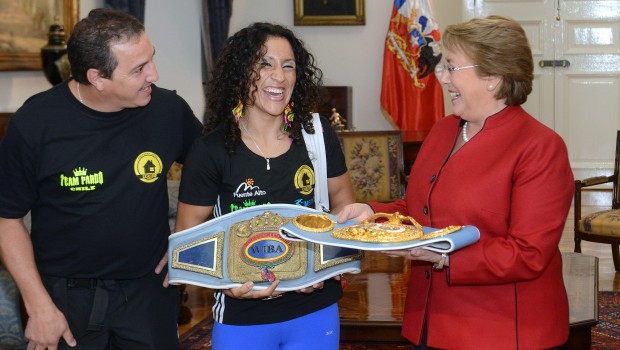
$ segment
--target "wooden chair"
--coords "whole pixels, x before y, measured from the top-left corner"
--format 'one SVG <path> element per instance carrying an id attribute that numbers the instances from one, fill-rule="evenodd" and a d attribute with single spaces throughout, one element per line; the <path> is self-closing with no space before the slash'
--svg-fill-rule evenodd
<path id="1" fill-rule="evenodd" d="M 617 133 L 614 174 L 607 176 L 599 176 L 575 181 L 574 206 L 574 232 L 575 252 L 581 252 L 581 240 L 593 242 L 611 244 L 612 255 L 614 266 L 616 271 L 620 272 L 620 256 L 619 252 L 620 238 L 620 193 L 618 188 L 620 163 L 620 129 Z M 582 205 L 581 201 L 583 189 L 589 187 L 608 183 L 613 183 L 613 195 L 610 209 L 596 212 L 582 218 Z"/>
<path id="2" fill-rule="evenodd" d="M 403 159 L 403 147 L 401 131 L 345 131 L 337 132 L 345 158 L 346 164 L 353 183 L 357 203 L 370 201 L 389 202 L 403 198 L 405 191 L 405 181 Z"/>

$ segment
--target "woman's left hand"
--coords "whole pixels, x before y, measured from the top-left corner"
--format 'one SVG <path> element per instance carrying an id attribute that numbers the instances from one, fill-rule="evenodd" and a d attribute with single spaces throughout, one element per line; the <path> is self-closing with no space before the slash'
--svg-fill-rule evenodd
<path id="1" fill-rule="evenodd" d="M 313 292 L 316 290 L 318 290 L 323 289 L 324 283 L 325 282 L 321 282 L 314 284 L 311 286 L 297 290 L 296 292 L 300 293 L 304 293 L 308 294 Z"/>
<path id="2" fill-rule="evenodd" d="M 408 260 L 414 260 L 427 261 L 433 263 L 438 263 L 441 259 L 441 254 L 436 252 L 431 251 L 426 249 L 418 248 L 413 248 L 411 249 L 403 250 L 381 251 L 381 253 L 392 257 L 402 257 Z"/>
<path id="3" fill-rule="evenodd" d="M 283 294 L 280 292 L 276 292 L 276 288 L 280 281 L 276 279 L 267 289 L 259 290 L 254 289 L 254 283 L 250 281 L 245 283 L 241 286 L 223 290 L 224 294 L 230 297 L 238 299 L 261 299 L 265 300 L 274 299 L 279 297 Z"/>

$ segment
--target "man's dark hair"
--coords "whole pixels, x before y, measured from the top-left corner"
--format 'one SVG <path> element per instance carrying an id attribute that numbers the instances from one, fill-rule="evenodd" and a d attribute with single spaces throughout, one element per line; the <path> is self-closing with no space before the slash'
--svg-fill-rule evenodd
<path id="1" fill-rule="evenodd" d="M 68 55 L 73 79 L 83 84 L 89 84 L 86 74 L 89 69 L 93 68 L 98 70 L 103 78 L 110 78 L 118 63 L 115 56 L 111 51 L 111 45 L 118 43 L 139 39 L 145 30 L 143 24 L 134 17 L 119 10 L 108 8 L 99 8 L 91 10 L 88 16 L 76 24 L 68 41 Z"/>

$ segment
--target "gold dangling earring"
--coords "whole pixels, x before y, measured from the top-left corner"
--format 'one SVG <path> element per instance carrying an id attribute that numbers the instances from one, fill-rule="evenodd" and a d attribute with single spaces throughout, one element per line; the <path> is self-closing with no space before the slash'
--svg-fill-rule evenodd
<path id="1" fill-rule="evenodd" d="M 237 105 L 233 110 L 232 108 L 232 113 L 236 121 L 238 125 L 240 121 L 240 120 L 243 116 L 243 104 L 241 100 L 240 99 Z"/>
<path id="2" fill-rule="evenodd" d="M 286 132 L 292 125 L 295 115 L 293 111 L 292 110 L 292 106 L 294 106 L 294 102 L 293 104 L 292 102 L 286 106 L 284 110 L 283 117 L 284 123 L 282 129 L 283 132 Z"/>

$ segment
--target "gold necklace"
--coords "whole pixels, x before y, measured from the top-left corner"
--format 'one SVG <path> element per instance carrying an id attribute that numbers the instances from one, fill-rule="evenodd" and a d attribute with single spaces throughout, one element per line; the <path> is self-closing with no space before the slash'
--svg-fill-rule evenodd
<path id="1" fill-rule="evenodd" d="M 254 139 L 252 135 L 249 131 L 246 126 L 243 122 L 240 122 L 240 123 L 247 134 L 253 142 L 261 154 L 261 156 L 265 159 L 267 164 L 266 167 L 267 170 L 270 170 L 270 158 L 266 157 L 264 153 L 260 147 Z"/>

